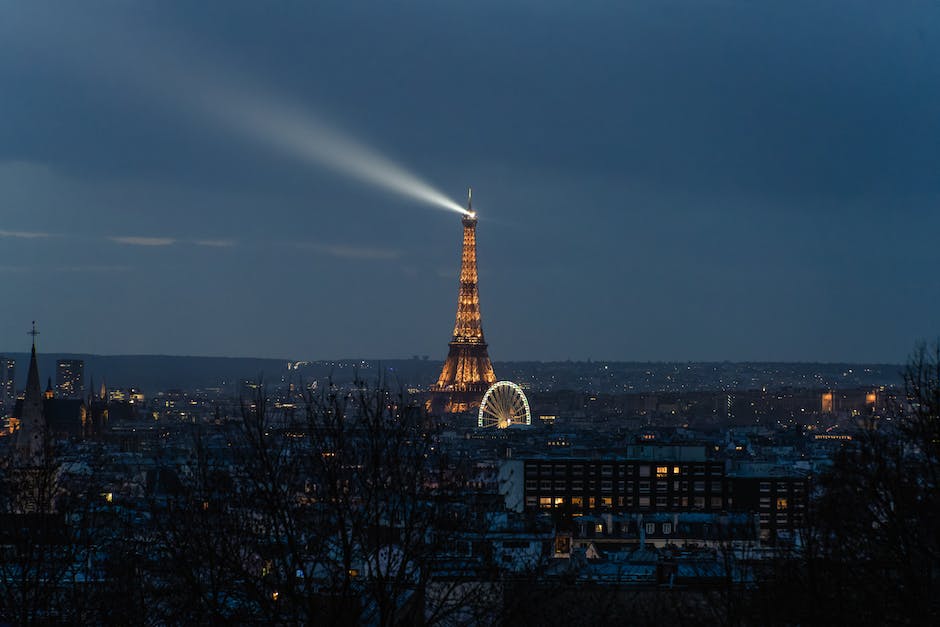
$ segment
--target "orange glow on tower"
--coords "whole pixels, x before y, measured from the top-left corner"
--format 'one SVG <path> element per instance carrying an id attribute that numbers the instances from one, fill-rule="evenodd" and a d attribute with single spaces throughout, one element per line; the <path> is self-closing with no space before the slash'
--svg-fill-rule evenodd
<path id="1" fill-rule="evenodd" d="M 463 236 L 462 259 L 455 326 L 452 340 L 449 345 L 449 351 L 437 383 L 431 387 L 432 392 L 440 393 L 439 396 L 447 396 L 444 411 L 449 412 L 466 411 L 479 404 L 485 390 L 497 380 L 489 357 L 482 327 L 479 298 L 476 253 L 476 234 L 477 216 L 472 210 L 471 201 L 468 196 L 468 213 L 463 219 Z"/>

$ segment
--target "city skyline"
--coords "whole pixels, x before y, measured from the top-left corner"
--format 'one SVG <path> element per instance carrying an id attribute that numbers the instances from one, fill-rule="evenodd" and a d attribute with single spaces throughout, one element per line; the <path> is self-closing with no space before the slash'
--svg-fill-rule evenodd
<path id="1" fill-rule="evenodd" d="M 185 100 L 212 68 L 250 94 L 252 86 L 332 122 L 455 198 L 471 183 L 477 193 L 481 302 L 493 361 L 527 360 L 854 362 L 902 363 L 918 341 L 937 337 L 939 253 L 931 238 L 939 225 L 935 107 L 940 101 L 940 9 L 928 6 L 846 12 L 830 5 L 778 7 L 675 2 L 687 20 L 654 2 L 627 7 L 438 7 L 420 2 L 405 8 L 283 5 L 271 10 L 230 2 L 221 21 L 212 6 L 167 3 L 138 10 L 107 5 L 83 13 L 41 2 L 9 5 L 0 26 L 0 81 L 9 97 L 0 102 L 0 199 L 4 213 L 0 269 L 12 298 L 4 309 L 0 345 L 7 353 L 25 351 L 25 324 L 38 319 L 45 353 L 218 355 L 305 359 L 445 356 L 459 268 L 460 217 L 390 193 L 240 136 Z"/>

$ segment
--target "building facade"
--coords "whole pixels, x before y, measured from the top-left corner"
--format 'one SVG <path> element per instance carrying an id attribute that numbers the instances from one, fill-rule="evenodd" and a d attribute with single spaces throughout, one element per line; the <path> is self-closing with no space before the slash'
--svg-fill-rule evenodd
<path id="1" fill-rule="evenodd" d="M 7 416 L 12 412 L 16 398 L 15 377 L 15 360 L 11 358 L 0 357 L 0 414 Z"/>
<path id="2" fill-rule="evenodd" d="M 56 384 L 55 389 L 57 394 L 60 398 L 71 399 L 80 399 L 84 398 L 84 361 L 77 359 L 71 359 L 67 360 L 58 360 L 56 366 Z"/>
<path id="3" fill-rule="evenodd" d="M 608 514 L 741 513 L 758 516 L 762 537 L 771 538 L 793 533 L 801 528 L 809 491 L 809 476 L 794 470 L 784 471 L 777 468 L 741 468 L 729 473 L 725 462 L 692 455 L 695 459 L 683 459 L 680 455 L 645 458 L 606 456 L 594 458 L 576 457 L 567 458 L 543 456 L 526 459 L 522 462 L 524 481 L 522 492 L 523 506 L 525 510 L 555 510 L 562 516 L 578 517 Z"/>

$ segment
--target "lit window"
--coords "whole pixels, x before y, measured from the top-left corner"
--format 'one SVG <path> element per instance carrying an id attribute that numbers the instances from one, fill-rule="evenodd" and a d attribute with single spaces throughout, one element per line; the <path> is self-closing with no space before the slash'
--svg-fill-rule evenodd
<path id="1" fill-rule="evenodd" d="M 583 507 L 583 497 L 578 496 L 576 497 L 572 497 L 571 502 L 572 506 L 577 507 Z"/>
<path id="2" fill-rule="evenodd" d="M 788 507 L 788 502 L 787 498 L 783 497 L 778 497 L 776 500 L 776 508 L 778 511 L 782 510 L 786 510 Z"/>
<path id="3" fill-rule="evenodd" d="M 668 475 L 668 466 L 656 466 L 656 478 L 666 478 Z"/>
<path id="4" fill-rule="evenodd" d="M 556 496 L 555 498 L 554 496 L 554 506 L 560 506 L 564 505 L 565 501 L 565 498 Z"/>
<path id="5" fill-rule="evenodd" d="M 680 473 L 680 467 L 678 466 L 674 466 L 673 469 L 673 474 L 675 475 L 679 475 Z"/>
<path id="6" fill-rule="evenodd" d="M 602 497 L 601 501 L 602 505 L 602 507 L 608 508 L 612 507 L 612 497 Z"/>
<path id="7" fill-rule="evenodd" d="M 539 499 L 539 503 L 540 507 L 545 508 L 550 508 L 552 505 L 552 498 L 550 497 L 540 497 Z"/>

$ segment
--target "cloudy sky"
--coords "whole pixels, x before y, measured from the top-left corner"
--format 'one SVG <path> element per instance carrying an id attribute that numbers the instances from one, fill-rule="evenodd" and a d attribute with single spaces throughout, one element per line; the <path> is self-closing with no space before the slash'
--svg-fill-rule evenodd
<path id="1" fill-rule="evenodd" d="M 454 320 L 461 232 L 458 214 L 371 183 L 356 168 L 365 154 L 461 202 L 468 184 L 474 186 L 484 327 L 493 359 L 902 361 L 917 341 L 940 335 L 940 4 L 932 1 L 826 0 L 636 0 L 628 2 L 133 2 L 52 3 L 0 0 L 0 351 L 25 350 L 29 320 L 39 320 L 45 352 L 153 353 L 306 358 L 444 356 Z"/>

